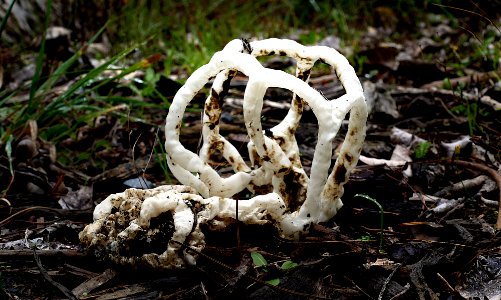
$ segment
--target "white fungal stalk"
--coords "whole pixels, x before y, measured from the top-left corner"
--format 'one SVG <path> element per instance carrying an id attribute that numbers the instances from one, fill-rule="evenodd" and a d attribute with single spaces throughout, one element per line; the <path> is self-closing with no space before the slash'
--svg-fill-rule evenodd
<path id="1" fill-rule="evenodd" d="M 203 248 L 204 242 L 199 226 L 205 223 L 221 228 L 233 218 L 249 224 L 261 224 L 272 220 L 282 236 L 288 238 L 296 238 L 313 224 L 330 220 L 342 205 L 343 187 L 356 164 L 361 151 L 366 129 L 367 109 L 361 84 L 349 62 L 334 49 L 322 46 L 307 47 L 290 40 L 269 39 L 249 43 L 239 40 L 231 41 L 222 51 L 215 53 L 210 62 L 194 72 L 175 96 L 169 110 L 165 127 L 167 162 L 172 173 L 185 186 L 167 186 L 148 191 L 130 190 L 120 194 L 112 195 L 95 208 L 94 221 L 79 236 L 89 246 L 102 244 L 113 251 L 122 245 L 113 238 L 129 240 L 149 228 L 151 220 L 166 212 L 172 216 L 173 232 L 170 239 L 182 243 L 187 243 L 199 249 Z M 243 110 L 245 124 L 250 141 L 248 147 L 251 165 L 246 162 L 236 148 L 218 132 L 222 105 L 230 81 L 238 71 L 249 77 L 244 95 Z M 215 78 L 204 108 L 202 137 L 203 141 L 199 156 L 188 150 L 180 143 L 180 130 L 187 105 L 211 78 Z M 309 178 L 302 167 L 295 133 L 300 124 L 304 104 L 309 106 L 318 119 L 318 138 Z M 290 110 L 282 122 L 265 134 L 261 124 L 261 114 L 264 96 L 268 88 L 285 88 L 294 93 Z M 307 84 L 312 66 L 320 60 L 332 66 L 347 93 L 336 99 L 328 100 Z M 183 261 L 194 264 L 194 257 L 184 251 L 181 256 L 179 244 L 169 242 L 164 253 L 140 257 L 127 262 L 139 261 L 153 266 L 167 268 L 181 266 Z M 263 67 L 255 57 L 275 54 L 289 56 L 297 61 L 296 77 L 284 72 Z M 120 213 L 122 205 L 129 207 L 131 197 L 138 201 L 133 202 L 141 207 L 128 226 L 116 234 L 115 229 L 103 229 L 113 216 Z M 329 170 L 333 153 L 333 142 L 343 121 L 350 112 L 348 129 L 344 142 L 330 174 Z M 235 171 L 233 175 L 223 178 L 210 165 L 210 156 L 218 150 Z M 245 189 L 267 191 L 266 193 L 238 203 L 231 197 Z M 101 242 L 100 232 L 104 232 L 109 241 Z"/>

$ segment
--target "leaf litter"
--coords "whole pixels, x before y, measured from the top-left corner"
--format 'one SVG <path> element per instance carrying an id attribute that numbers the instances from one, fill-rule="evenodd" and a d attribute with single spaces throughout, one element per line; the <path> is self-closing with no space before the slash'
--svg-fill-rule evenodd
<path id="1" fill-rule="evenodd" d="M 477 35 L 464 38 L 465 32 L 455 28 L 441 15 L 429 15 L 437 21 L 421 28 L 418 36 L 390 39 L 393 23 L 369 28 L 360 40 L 357 56 L 366 60 L 359 67 L 371 113 L 361 162 L 352 174 L 343 197 L 345 206 L 332 221 L 317 226 L 302 240 L 294 242 L 280 239 L 272 227 L 232 225 L 226 232 L 212 232 L 207 235 L 207 246 L 196 268 L 166 273 L 158 273 L 140 269 L 130 272 L 108 263 L 99 263 L 91 254 L 82 252 L 76 235 L 90 221 L 93 205 L 108 195 L 131 186 L 146 188 L 175 180 L 166 172 L 162 147 L 162 125 L 166 110 L 164 99 L 171 99 L 181 85 L 165 76 L 152 84 L 160 94 L 137 95 L 147 82 L 144 72 L 133 72 L 125 80 L 98 78 L 78 91 L 98 98 L 104 95 L 116 97 L 115 105 L 77 124 L 66 122 L 65 126 L 75 125 L 73 134 L 63 134 L 57 145 L 46 141 L 62 133 L 51 127 L 31 120 L 1 142 L 0 175 L 2 198 L 0 205 L 0 277 L 6 297 L 64 299 L 59 283 L 79 299 L 233 298 L 299 299 L 296 290 L 315 298 L 423 299 L 472 298 L 498 299 L 501 295 L 501 264 L 499 227 L 500 175 L 500 63 L 490 51 L 499 51 L 501 35 L 491 23 Z M 230 90 L 224 104 L 221 131 L 237 149 L 247 141 L 243 124 L 241 99 L 247 78 L 238 74 L 230 83 Z M 268 89 L 262 119 L 265 127 L 272 128 L 287 113 L 290 94 L 280 89 Z M 305 107 L 304 124 L 296 134 L 303 155 L 301 161 L 306 169 L 310 165 L 316 142 L 316 119 Z M 206 95 L 198 95 L 181 131 L 187 148 L 196 152 L 201 135 L 200 108 Z M 311 85 L 330 100 L 344 92 L 328 73 L 312 74 Z M 78 77 L 63 78 L 50 91 L 47 103 L 79 81 Z M 468 61 L 455 46 L 486 50 L 482 59 Z M 384 222 L 381 236 L 380 211 L 372 203 L 358 199 L 357 194 L 365 194 L 376 200 L 383 208 Z M 265 278 L 252 264 L 257 252 L 268 267 Z M 286 60 L 274 59 L 267 62 L 275 68 L 287 69 L 291 64 Z M 4 104 L 7 108 L 28 98 L 21 92 Z M 279 278 L 279 289 L 261 283 Z M 332 36 L 322 42 L 340 46 L 337 37 Z M 276 267 L 288 261 L 298 265 L 291 269 Z M 141 115 L 134 115 L 130 109 L 135 104 L 143 110 Z M 230 170 L 222 163 L 217 170 L 223 175 Z M 450 64 L 452 52 L 460 63 Z M 34 262 L 38 256 L 45 268 Z M 21 80 L 14 86 L 25 86 Z M 339 51 L 355 51 L 348 47 Z"/>

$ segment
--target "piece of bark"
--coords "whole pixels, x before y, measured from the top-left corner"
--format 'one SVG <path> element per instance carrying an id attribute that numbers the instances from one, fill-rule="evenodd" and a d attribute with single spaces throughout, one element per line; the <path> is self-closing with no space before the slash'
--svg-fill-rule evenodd
<path id="1" fill-rule="evenodd" d="M 80 298 L 86 294 L 101 286 L 115 277 L 117 273 L 112 269 L 106 269 L 104 272 L 84 282 L 73 289 L 72 292 L 76 297 Z"/>

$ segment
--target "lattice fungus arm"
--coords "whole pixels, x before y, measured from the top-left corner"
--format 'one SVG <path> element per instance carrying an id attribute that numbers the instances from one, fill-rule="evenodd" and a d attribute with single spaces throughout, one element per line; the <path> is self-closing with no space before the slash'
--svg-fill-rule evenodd
<path id="1" fill-rule="evenodd" d="M 360 103 L 365 107 L 362 88 L 358 79 L 353 69 L 345 58 L 335 50 L 330 48 L 321 46 L 305 47 L 294 41 L 275 39 L 251 42 L 246 48 L 243 41 L 237 40 L 232 41 L 224 48 L 242 52 L 248 48 L 253 56 L 276 55 L 288 56 L 296 59 L 296 77 L 307 81 L 314 63 L 320 60 L 331 65 L 338 76 L 346 91 L 346 95 L 338 99 L 338 103 L 348 99 L 348 105 L 354 105 L 354 103 Z M 297 143 L 294 134 L 301 117 L 304 100 L 294 94 L 291 107 L 284 120 L 270 130 L 274 134 L 271 138 L 278 142 L 295 168 L 292 171 L 299 180 L 295 180 L 294 185 L 308 185 L 308 179 L 301 165 Z M 325 175 L 330 164 L 325 163 L 328 158 L 319 153 L 317 162 L 313 161 L 312 176 L 315 180 L 309 188 L 309 199 L 319 199 L 320 193 L 326 182 Z M 345 181 L 335 184 L 336 188 L 332 188 L 332 179 L 328 191 L 324 195 L 324 199 L 334 199 L 334 203 L 330 206 L 330 210 L 335 209 L 319 219 L 325 220 L 330 214 L 331 218 L 342 204 L 339 199 L 342 194 L 342 185 Z M 350 149 L 352 139 L 364 140 L 365 127 L 361 128 L 357 125 L 355 120 L 350 120 L 351 134 L 356 127 L 362 129 L 345 144 L 345 149 Z M 350 107 L 340 107 L 333 108 L 337 111 L 336 118 L 343 120 Z M 360 111 L 358 120 L 361 124 L 366 122 L 366 113 Z M 311 207 L 306 214 L 318 204 L 310 200 L 305 207 Z M 254 145 L 252 140 L 249 144 L 251 158 L 253 158 Z M 355 166 L 357 159 L 350 162 L 346 167 Z M 331 140 L 322 131 L 319 136 Z M 329 132 L 335 136 L 339 127 Z M 305 201 L 301 192 L 301 196 L 296 201 Z M 339 176 L 340 163 L 335 169 Z M 331 149 L 325 148 L 325 153 L 333 152 Z"/>
<path id="2" fill-rule="evenodd" d="M 341 205 L 342 185 L 347 181 L 347 176 L 356 163 L 361 149 L 360 143 L 364 138 L 367 114 L 361 85 L 353 69 L 345 58 L 332 48 L 318 46 L 305 47 L 293 41 L 271 39 L 250 43 L 251 54 L 257 56 L 277 53 L 295 58 L 299 66 L 297 73 L 309 72 L 312 65 L 318 60 L 322 60 L 333 67 L 346 91 L 342 97 L 329 101 L 305 83 L 281 71 L 266 69 L 244 54 L 245 43 L 233 41 L 221 52 L 215 54 L 211 62 L 221 67 L 215 67 L 220 72 L 224 70 L 237 70 L 248 76 L 249 80 L 244 97 L 244 119 L 251 142 L 261 163 L 260 168 L 273 172 L 272 181 L 273 191 L 287 200 L 288 190 L 284 177 L 292 171 L 302 175 L 302 169 L 292 169 L 292 162 L 296 158 L 294 150 L 298 149 L 293 133 L 299 124 L 300 112 L 298 108 L 293 106 L 285 119 L 276 127 L 271 130 L 273 135 L 271 138 L 263 134 L 260 120 L 264 94 L 269 87 L 279 87 L 289 89 L 310 106 L 317 117 L 319 124 L 318 141 L 312 165 L 310 180 L 302 180 L 303 184 L 307 184 L 306 198 L 297 216 L 298 219 L 309 218 L 309 223 L 329 220 Z M 348 134 L 332 173 L 328 174 L 332 153 L 332 142 L 338 131 L 345 116 L 354 106 L 354 111 L 350 118 Z M 211 185 L 224 180 L 213 175 Z M 223 75 L 224 80 L 228 80 L 228 76 Z M 250 179 L 247 184 L 253 179 L 250 171 Z M 231 197 L 230 192 L 223 195 Z M 179 161 L 183 166 L 187 164 Z M 197 172 L 192 168 L 190 172 Z M 213 94 L 218 92 L 213 89 Z"/>
<path id="3" fill-rule="evenodd" d="M 235 172 L 250 172 L 251 170 L 247 165 L 235 147 L 222 136 L 219 133 L 219 124 L 222 110 L 221 109 L 223 100 L 228 90 L 231 79 L 236 75 L 236 71 L 228 69 L 218 74 L 215 79 L 211 90 L 205 103 L 203 115 L 203 129 L 202 133 L 203 141 L 200 151 L 200 158 L 205 162 L 209 162 L 209 157 L 215 150 L 219 150 L 227 161 L 231 164 Z"/>
<path id="4" fill-rule="evenodd" d="M 196 258 L 185 251 L 174 241 L 188 244 L 200 250 L 204 247 L 204 236 L 200 229 L 200 224 L 207 224 L 214 228 L 224 229 L 234 218 L 248 224 L 261 224 L 272 221 L 283 237 L 296 239 L 314 223 L 326 221 L 333 217 L 342 204 L 343 187 L 358 160 L 365 136 L 367 109 L 361 85 L 353 69 L 345 58 L 334 49 L 321 46 L 305 47 L 291 40 L 268 39 L 249 43 L 241 40 L 233 40 L 221 51 L 214 54 L 210 62 L 194 72 L 175 96 L 168 112 L 165 128 L 167 161 L 172 174 L 184 185 L 180 186 L 164 186 L 150 190 L 130 190 L 110 196 L 97 206 L 94 212 L 94 222 L 86 227 L 80 234 L 81 241 L 100 255 L 121 264 L 140 264 L 158 268 L 176 268 L 195 263 Z M 244 95 L 243 106 L 244 122 L 249 138 L 248 149 L 251 162 L 249 166 L 235 147 L 219 133 L 219 127 L 224 99 L 231 80 L 239 71 L 249 77 Z M 213 78 L 213 83 L 204 105 L 202 133 L 202 145 L 199 155 L 188 150 L 180 143 L 180 130 L 185 110 L 192 99 Z M 299 126 L 304 104 L 308 105 L 316 116 L 318 123 L 318 136 L 309 179 L 302 167 L 295 133 Z M 268 132 L 264 133 L 261 123 L 263 100 L 267 89 L 276 87 L 292 91 L 291 107 L 285 118 Z M 312 68 L 319 59 L 333 68 L 347 94 L 329 101 L 307 83 Z M 281 71 L 264 68 L 255 57 L 265 55 L 285 55 L 296 60 L 296 77 Z M 350 113 L 348 129 L 338 157 L 329 175 L 329 170 L 333 153 L 333 142 L 347 113 Z M 224 178 L 210 166 L 211 155 L 217 150 L 232 167 L 235 174 Z M 246 188 L 257 193 L 250 199 L 236 202 L 232 197 Z M 139 255 L 140 250 L 152 248 L 150 252 Z"/>

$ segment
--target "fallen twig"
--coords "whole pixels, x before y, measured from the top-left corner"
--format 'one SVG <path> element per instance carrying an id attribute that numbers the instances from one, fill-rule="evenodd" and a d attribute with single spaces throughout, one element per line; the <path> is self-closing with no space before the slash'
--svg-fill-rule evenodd
<path id="1" fill-rule="evenodd" d="M 73 300 L 78 300 L 78 299 L 69 289 L 57 282 L 52 279 L 47 273 L 47 272 L 43 266 L 37 253 L 35 249 L 33 249 L 33 255 L 36 263 L 41 273 L 45 279 L 65 295 L 68 299 Z"/>
<path id="2" fill-rule="evenodd" d="M 487 81 L 491 79 L 496 79 L 501 75 L 494 71 L 487 72 L 477 72 L 468 75 L 448 80 L 439 80 L 431 82 L 420 87 L 424 89 L 437 88 L 442 88 L 446 84 L 450 84 L 451 88 L 453 89 L 459 86 L 463 86 L 468 85 L 472 83 L 483 82 Z"/>
<path id="3" fill-rule="evenodd" d="M 428 161 L 425 163 L 440 163 L 453 164 L 461 166 L 469 169 L 473 169 L 487 174 L 495 181 L 498 188 L 499 193 L 498 202 L 498 216 L 496 224 L 496 229 L 501 231 L 501 175 L 495 170 L 483 164 L 465 161 L 454 159 L 446 159 L 448 160 Z M 424 163 L 423 161 L 418 163 Z"/>
<path id="4" fill-rule="evenodd" d="M 400 292 L 391 298 L 390 300 L 393 300 L 398 298 L 407 292 L 410 288 L 410 284 L 408 282 L 404 287 L 404 289 Z"/>
<path id="5" fill-rule="evenodd" d="M 374 298 L 372 297 L 361 288 L 351 279 L 346 276 L 344 276 L 344 280 L 345 279 L 351 282 L 352 285 L 359 291 L 363 294 L 369 299 L 374 300 Z"/>
<path id="6" fill-rule="evenodd" d="M 99 275 L 99 273 L 94 272 L 84 269 L 65 263 L 64 265 L 68 270 L 71 273 L 78 276 L 84 277 L 89 279 Z"/>
<path id="7" fill-rule="evenodd" d="M 499 174 L 493 169 L 485 165 L 484 165 L 477 163 L 470 162 L 459 160 L 449 160 L 450 163 L 461 166 L 471 169 L 473 169 L 486 173 L 495 181 L 498 187 L 499 194 L 498 201 L 498 214 L 496 226 L 497 230 L 501 230 L 501 175 Z"/>
<path id="8" fill-rule="evenodd" d="M 444 284 L 449 290 L 452 294 L 455 294 L 456 292 L 455 290 L 449 283 L 441 274 L 437 272 L 436 274 L 437 276 Z"/>
<path id="9" fill-rule="evenodd" d="M 435 193 L 433 196 L 438 197 L 451 197 L 456 194 L 460 192 L 463 192 L 470 189 L 475 188 L 482 186 L 485 182 L 487 178 L 488 177 L 484 175 L 480 175 L 472 179 L 469 179 L 461 181 L 443 189 Z"/>
<path id="10" fill-rule="evenodd" d="M 15 218 L 28 212 L 35 211 L 48 211 L 53 212 L 60 215 L 67 215 L 71 214 L 75 215 L 82 214 L 86 214 L 91 215 L 91 211 L 89 210 L 67 210 L 41 206 L 32 206 L 34 207 L 29 207 L 21 210 L 0 221 L 0 227 L 4 226 L 11 222 Z"/>
<path id="11" fill-rule="evenodd" d="M 46 211 L 52 211 L 58 213 L 59 213 L 58 209 L 48 207 L 36 206 L 32 206 L 34 207 L 30 207 L 17 212 L 13 214 L 1 221 L 0 222 L 0 227 L 4 226 L 9 223 L 18 216 L 28 212 L 37 210 Z"/>
<path id="12" fill-rule="evenodd" d="M 72 292 L 75 295 L 80 298 L 87 293 L 89 293 L 93 290 L 99 287 L 115 277 L 117 273 L 112 269 L 106 269 L 103 273 L 96 276 L 84 282 L 73 289 Z"/>
<path id="13" fill-rule="evenodd" d="M 394 269 L 386 279 L 384 282 L 378 297 L 378 300 L 382 300 L 383 298 L 384 293 L 391 279 L 396 272 L 401 266 L 401 264 L 399 263 L 397 263 Z"/>
<path id="14" fill-rule="evenodd" d="M 459 93 L 455 91 L 451 90 L 440 89 L 434 88 L 426 88 L 428 89 L 420 88 L 416 88 L 399 86 L 395 90 L 390 93 L 395 96 L 404 94 L 415 95 L 417 94 L 422 95 L 428 94 L 436 96 L 455 97 L 458 99 L 464 99 L 470 101 L 479 101 L 483 104 L 492 107 L 495 111 L 501 110 L 501 103 L 495 99 L 485 95 L 483 96 L 475 95 L 470 93 L 464 92 Z"/>
<path id="15" fill-rule="evenodd" d="M 58 256 L 71 257 L 86 257 L 86 254 L 78 250 L 61 249 L 59 250 L 37 250 L 37 256 L 48 257 Z M 26 249 L 18 249 L 14 250 L 0 250 L 0 259 L 2 260 L 6 258 L 14 258 L 31 257 L 33 254 L 32 250 Z"/>

